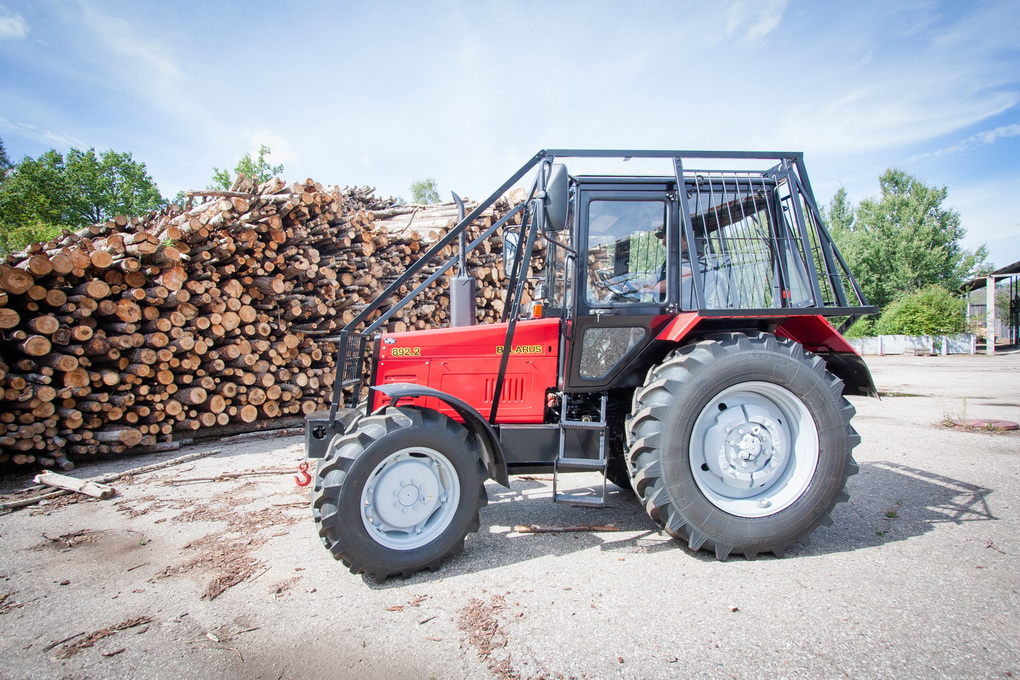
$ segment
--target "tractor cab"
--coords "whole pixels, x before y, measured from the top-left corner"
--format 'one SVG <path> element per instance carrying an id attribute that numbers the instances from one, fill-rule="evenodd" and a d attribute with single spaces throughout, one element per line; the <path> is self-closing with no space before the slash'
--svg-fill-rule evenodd
<path id="1" fill-rule="evenodd" d="M 566 184 L 567 198 L 553 201 L 563 215 L 549 218 L 545 233 L 546 267 L 535 305 L 542 315 L 569 319 L 574 342 L 569 344 L 564 386 L 569 392 L 635 386 L 671 346 L 667 344 L 652 349 L 668 326 L 670 340 L 679 339 L 679 327 L 689 336 L 721 330 L 786 333 L 829 357 L 851 393 L 874 393 L 874 388 L 854 352 L 825 319 L 835 317 L 847 328 L 868 306 L 830 240 L 793 162 L 785 162 L 759 172 L 692 169 L 674 177 L 589 175 L 568 176 L 564 165 L 554 165 L 550 173 L 568 178 L 550 181 L 551 186 Z"/>

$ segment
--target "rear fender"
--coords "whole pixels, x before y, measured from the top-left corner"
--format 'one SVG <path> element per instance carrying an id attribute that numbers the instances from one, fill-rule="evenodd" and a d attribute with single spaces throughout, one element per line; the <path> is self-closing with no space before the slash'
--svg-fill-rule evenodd
<path id="1" fill-rule="evenodd" d="M 831 352 L 818 354 L 825 362 L 828 370 L 843 381 L 844 385 L 843 394 L 854 395 L 880 397 L 871 374 L 863 358 L 854 352 L 848 353 L 841 353 Z"/>
<path id="2" fill-rule="evenodd" d="M 816 354 L 826 362 L 828 370 L 844 382 L 844 394 L 879 396 L 871 374 L 863 359 L 837 330 L 822 316 L 804 315 L 776 319 L 775 335 L 795 341 L 808 350 Z M 695 313 L 678 314 L 660 333 L 656 339 L 679 344 L 685 342 L 705 318 Z"/>
<path id="3" fill-rule="evenodd" d="M 695 313 L 683 313 L 678 315 L 666 325 L 657 337 L 658 340 L 677 343 L 683 341 L 703 317 Z"/>
<path id="4" fill-rule="evenodd" d="M 395 406 L 400 399 L 423 397 L 435 398 L 445 403 L 459 415 L 468 431 L 475 435 L 482 446 L 483 460 L 489 475 L 493 480 L 509 489 L 508 470 L 498 437 L 492 427 L 482 415 L 470 405 L 454 396 L 431 388 L 409 383 L 390 383 L 371 388 L 385 395 L 390 405 Z"/>
<path id="5" fill-rule="evenodd" d="M 828 370 L 844 382 L 844 394 L 878 397 L 878 393 L 871 374 L 864 360 L 841 334 L 822 316 L 798 316 L 787 319 L 776 328 L 776 335 L 794 340 L 816 354 L 826 362 Z"/>

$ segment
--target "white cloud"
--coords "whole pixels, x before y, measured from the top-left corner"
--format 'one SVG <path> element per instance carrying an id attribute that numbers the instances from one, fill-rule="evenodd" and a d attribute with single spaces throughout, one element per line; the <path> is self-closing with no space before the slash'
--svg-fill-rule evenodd
<path id="1" fill-rule="evenodd" d="M 727 35 L 731 38 L 736 38 L 746 42 L 754 42 L 762 39 L 778 28 L 784 14 L 788 0 L 770 0 L 760 1 L 740 0 L 731 4 L 727 13 Z"/>
<path id="2" fill-rule="evenodd" d="M 802 140 L 801 144 L 828 151 L 843 152 L 865 151 L 902 146 L 929 140 L 960 130 L 1002 113 L 1017 105 L 1020 97 L 1013 93 L 987 93 L 955 102 L 940 102 L 934 94 L 912 89 L 905 83 L 876 83 L 866 85 L 826 104 L 811 101 L 791 108 L 780 117 L 777 133 L 782 139 Z"/>
<path id="3" fill-rule="evenodd" d="M 0 40 L 9 39 L 24 39 L 29 34 L 29 26 L 23 17 L 17 13 L 0 7 Z"/>
<path id="4" fill-rule="evenodd" d="M 57 149 L 66 149 L 72 147 L 85 149 L 88 145 L 71 134 L 53 132 L 49 130 L 41 130 L 34 125 L 10 121 L 6 118 L 0 116 L 0 128 L 15 135 L 32 140 Z"/>
<path id="5" fill-rule="evenodd" d="M 1020 125 L 1015 124 L 1005 126 L 1001 126 L 992 130 L 975 135 L 969 139 L 977 143 L 986 144 L 992 144 L 998 139 L 1003 138 L 1014 137 L 1020 135 Z"/>
<path id="6" fill-rule="evenodd" d="M 972 150 L 979 146 L 993 144 L 1002 139 L 1020 136 L 1020 124 L 1010 124 L 974 134 L 947 147 L 914 156 L 908 162 L 913 163 L 919 160 L 943 156 L 947 156 Z"/>

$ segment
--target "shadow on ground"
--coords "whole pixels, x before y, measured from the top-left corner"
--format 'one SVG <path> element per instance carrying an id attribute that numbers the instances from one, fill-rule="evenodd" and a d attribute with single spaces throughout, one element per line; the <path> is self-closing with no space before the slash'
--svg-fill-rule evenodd
<path id="1" fill-rule="evenodd" d="M 420 573 L 411 579 L 433 580 L 551 556 L 560 556 L 591 549 L 637 555 L 677 550 L 678 558 L 714 562 L 714 555 L 705 551 L 691 552 L 684 544 L 664 536 L 650 520 L 632 492 L 609 485 L 608 507 L 602 509 L 574 507 L 550 501 L 551 478 L 513 479 L 510 489 L 488 484 L 489 506 L 482 510 L 480 533 L 469 536 L 465 553 L 446 562 L 438 573 Z M 849 502 L 838 505 L 832 513 L 833 526 L 817 528 L 807 545 L 796 544 L 787 550 L 786 560 L 867 549 L 924 535 L 942 524 L 998 520 L 988 502 L 993 490 L 913 467 L 885 461 L 862 463 L 859 474 L 848 481 Z M 535 525 L 545 527 L 615 525 L 619 531 L 585 531 L 531 535 L 514 532 L 514 525 Z M 407 582 L 397 578 L 380 585 L 366 577 L 365 582 L 375 589 L 397 586 Z M 765 554 L 758 559 L 776 559 Z"/>

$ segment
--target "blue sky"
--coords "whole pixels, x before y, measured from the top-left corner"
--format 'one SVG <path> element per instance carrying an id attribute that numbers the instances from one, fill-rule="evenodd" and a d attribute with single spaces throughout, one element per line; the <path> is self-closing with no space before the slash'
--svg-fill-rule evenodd
<path id="1" fill-rule="evenodd" d="M 12 160 L 71 147 L 129 151 L 146 165 L 165 196 L 210 184 L 213 166 L 231 168 L 240 157 L 266 143 L 288 182 L 312 178 L 325 184 L 376 186 L 380 195 L 408 196 L 411 181 L 433 176 L 442 190 L 481 199 L 541 148 L 739 149 L 803 151 L 818 200 L 825 204 L 841 185 L 855 202 L 879 195 L 878 176 L 894 166 L 950 191 L 946 205 L 960 212 L 971 249 L 986 243 L 996 267 L 1020 261 L 1020 0 L 955 1 L 926 0 L 833 2 L 770 0 L 718 2 L 484 1 L 293 2 L 162 0 L 0 0 L 0 135 Z"/>

